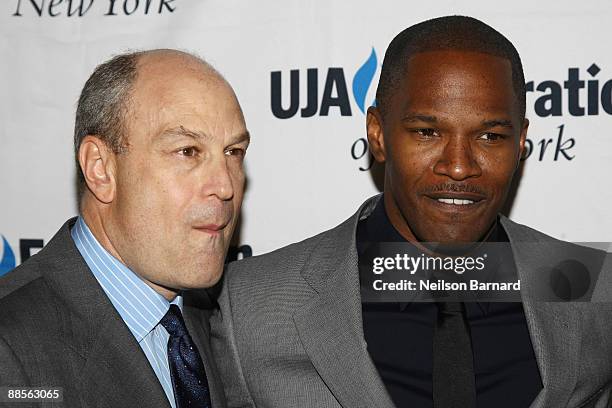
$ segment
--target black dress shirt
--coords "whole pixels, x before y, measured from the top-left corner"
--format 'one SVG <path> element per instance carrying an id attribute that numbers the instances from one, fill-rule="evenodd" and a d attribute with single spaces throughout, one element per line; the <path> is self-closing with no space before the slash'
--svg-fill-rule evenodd
<path id="1" fill-rule="evenodd" d="M 472 343 L 477 400 L 477 407 L 514 408 L 528 407 L 542 388 L 542 384 L 521 302 L 479 302 L 466 302 L 466 310 Z M 437 310 L 434 302 L 406 302 L 402 303 L 362 302 L 363 327 L 369 353 L 393 401 L 398 408 L 429 408 L 433 407 L 432 386 L 432 342 Z M 369 243 L 384 242 L 407 242 L 394 228 L 388 218 L 381 199 L 372 213 L 358 224 L 357 235 L 357 249 L 361 261 Z M 486 240 L 493 242 L 508 242 L 507 235 L 498 221 Z M 512 255 L 498 260 L 516 274 Z M 360 268 L 360 278 L 362 282 L 362 300 L 365 289 L 363 283 L 368 280 Z"/>

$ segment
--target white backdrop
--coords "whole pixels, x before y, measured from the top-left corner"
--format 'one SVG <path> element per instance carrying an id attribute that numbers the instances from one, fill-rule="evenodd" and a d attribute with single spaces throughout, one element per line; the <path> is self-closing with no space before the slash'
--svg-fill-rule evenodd
<path id="1" fill-rule="evenodd" d="M 240 241 L 258 255 L 332 227 L 353 213 L 363 200 L 378 191 L 369 172 L 358 169 L 367 165 L 367 155 L 355 161 L 365 146 L 357 140 L 365 137 L 365 116 L 361 110 L 372 102 L 385 48 L 397 32 L 424 19 L 453 13 L 478 17 L 503 33 L 514 43 L 522 56 L 527 81 L 533 81 L 534 92 L 528 94 L 527 115 L 531 121 L 529 137 L 535 147 L 526 164 L 510 217 L 559 238 L 572 241 L 612 241 L 612 218 L 608 214 L 612 201 L 612 95 L 612 55 L 609 50 L 612 3 L 608 1 L 517 1 L 511 2 L 471 1 L 399 2 L 343 1 L 125 0 L 1 0 L 0 9 L 0 233 L 6 240 L 0 274 L 7 269 L 7 251 L 15 253 L 16 263 L 21 261 L 19 249 L 25 239 L 42 239 L 45 243 L 66 219 L 76 214 L 72 144 L 75 104 L 85 80 L 97 64 L 124 50 L 169 47 L 196 52 L 217 67 L 235 88 L 253 138 L 247 158 L 248 186 L 244 204 Z M 319 109 L 329 68 L 336 68 L 333 97 L 339 97 L 339 81 L 344 78 L 350 115 L 342 116 L 338 106 L 332 106 L 327 117 L 317 113 L 310 117 L 276 118 L 271 108 L 271 72 L 281 72 L 282 107 L 288 108 L 290 70 L 300 71 L 300 109 L 307 105 L 307 69 L 317 68 Z M 542 106 L 549 113 L 560 107 L 560 116 L 535 112 L 536 99 L 559 95 Z M 575 80 L 566 86 L 571 68 L 576 68 L 583 87 Z M 544 140 L 552 139 L 541 159 L 541 146 Z M 357 71 L 366 64 L 354 85 L 362 91 L 352 89 Z M 587 88 L 596 88 L 589 98 Z"/>

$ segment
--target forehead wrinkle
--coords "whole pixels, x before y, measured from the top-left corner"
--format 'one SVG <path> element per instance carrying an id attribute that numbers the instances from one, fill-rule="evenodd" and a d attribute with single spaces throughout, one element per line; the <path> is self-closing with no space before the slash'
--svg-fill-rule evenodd
<path id="1" fill-rule="evenodd" d="M 210 136 L 205 133 L 201 131 L 187 129 L 182 125 L 177 126 L 179 127 L 174 127 L 166 130 L 160 134 L 160 138 L 164 139 L 168 138 L 177 137 L 187 137 L 191 138 L 195 140 L 203 140 L 210 139 Z"/>

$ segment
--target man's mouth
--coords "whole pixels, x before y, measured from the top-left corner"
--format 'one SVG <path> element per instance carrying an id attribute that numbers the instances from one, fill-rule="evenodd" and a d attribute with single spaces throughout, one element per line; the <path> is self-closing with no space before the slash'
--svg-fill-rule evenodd
<path id="1" fill-rule="evenodd" d="M 457 205 L 465 205 L 474 204 L 474 201 L 467 199 L 463 199 L 443 198 L 438 198 L 437 201 L 443 203 Z"/>
<path id="2" fill-rule="evenodd" d="M 229 223 L 223 223 L 219 224 L 207 224 L 195 226 L 194 229 L 214 235 L 220 234 L 225 227 Z"/>
<path id="3" fill-rule="evenodd" d="M 451 208 L 469 208 L 477 205 L 486 199 L 483 195 L 475 193 L 455 192 L 437 192 L 425 195 L 430 199 L 435 201 L 445 206 L 454 206 Z"/>

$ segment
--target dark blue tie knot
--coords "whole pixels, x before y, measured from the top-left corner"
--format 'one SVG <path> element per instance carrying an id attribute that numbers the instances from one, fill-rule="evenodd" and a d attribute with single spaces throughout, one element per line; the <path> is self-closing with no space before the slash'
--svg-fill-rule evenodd
<path id="1" fill-rule="evenodd" d="M 187 334 L 187 330 L 180 310 L 178 306 L 174 304 L 171 304 L 169 309 L 160 322 L 169 334 L 173 337 L 182 337 Z"/>

